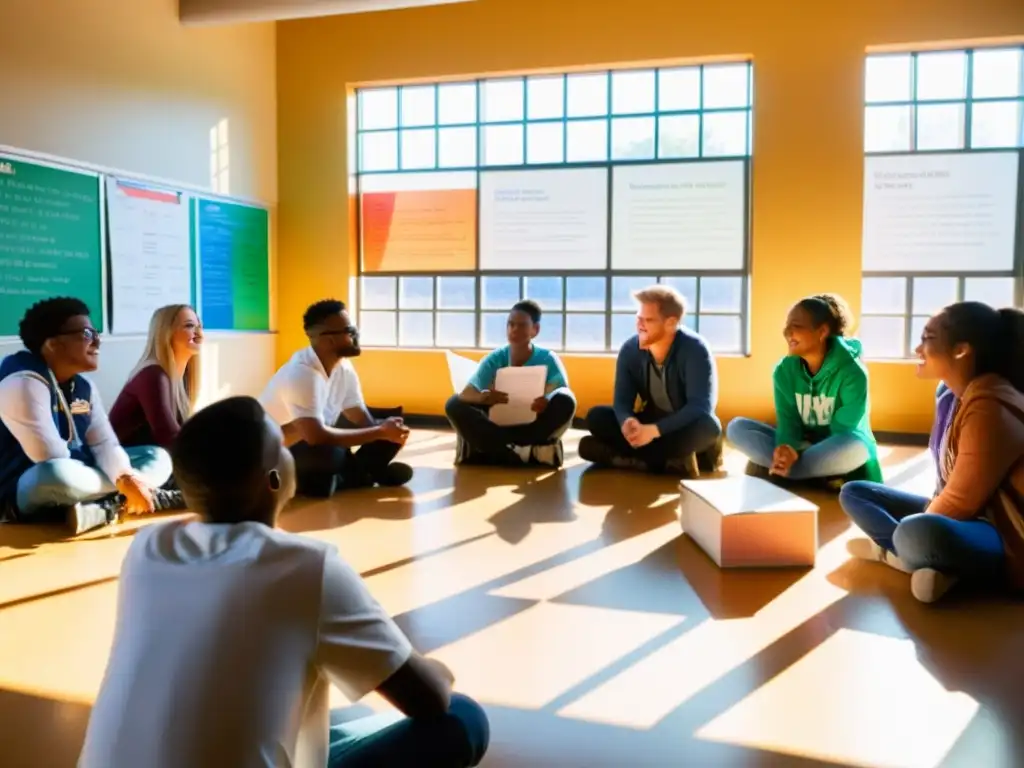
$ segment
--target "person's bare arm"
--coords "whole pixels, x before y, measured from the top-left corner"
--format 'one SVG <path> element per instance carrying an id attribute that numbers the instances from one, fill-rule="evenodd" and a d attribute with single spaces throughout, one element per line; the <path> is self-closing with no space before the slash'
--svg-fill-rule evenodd
<path id="1" fill-rule="evenodd" d="M 342 416 L 350 423 L 360 428 L 364 428 L 373 426 L 377 423 L 364 404 L 347 408 L 342 411 Z"/>
<path id="2" fill-rule="evenodd" d="M 426 658 L 414 652 L 408 661 L 378 687 L 377 692 L 404 714 L 412 718 L 421 718 L 435 717 L 446 713 L 449 709 L 454 678 L 450 670 L 438 661 Z"/>
<path id="3" fill-rule="evenodd" d="M 508 394 L 495 390 L 478 390 L 472 385 L 467 385 L 459 395 L 459 399 L 464 402 L 476 405 L 491 405 L 508 402 Z"/>
<path id="4" fill-rule="evenodd" d="M 286 425 L 283 429 L 287 445 L 292 445 L 301 441 L 311 445 L 330 445 L 348 448 L 358 446 L 382 439 L 391 439 L 388 435 L 396 430 L 386 427 L 387 423 L 354 429 L 345 429 L 327 426 L 318 418 L 298 418 Z"/>

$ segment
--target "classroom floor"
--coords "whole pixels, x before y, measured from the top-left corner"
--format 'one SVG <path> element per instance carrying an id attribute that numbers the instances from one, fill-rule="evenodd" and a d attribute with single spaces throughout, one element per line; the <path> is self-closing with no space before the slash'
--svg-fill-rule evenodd
<path id="1" fill-rule="evenodd" d="M 491 714 L 492 742 L 485 766 L 815 766 L 1024 766 L 1023 608 L 1002 598 L 956 598 L 928 607 L 910 598 L 907 577 L 876 564 L 849 562 L 843 542 L 853 533 L 832 497 L 811 494 L 821 505 L 819 562 L 815 569 L 722 572 L 679 530 L 676 485 L 671 479 L 589 470 L 576 456 L 577 432 L 567 436 L 565 471 L 452 469 L 453 435 L 420 430 L 403 453 L 418 471 L 409 489 L 352 491 L 325 502 L 298 502 L 283 515 L 282 527 L 335 542 L 420 649 L 447 662 L 457 675 L 457 688 L 479 699 Z M 67 543 L 51 530 L 0 525 L 0 762 L 7 768 L 73 766 L 111 643 L 118 567 L 133 534 L 130 525 Z M 890 482 L 928 492 L 929 459 L 919 448 L 884 448 L 883 461 Z M 742 472 L 742 458 L 730 453 L 725 468 Z M 359 707 L 382 708 L 372 696 Z"/>

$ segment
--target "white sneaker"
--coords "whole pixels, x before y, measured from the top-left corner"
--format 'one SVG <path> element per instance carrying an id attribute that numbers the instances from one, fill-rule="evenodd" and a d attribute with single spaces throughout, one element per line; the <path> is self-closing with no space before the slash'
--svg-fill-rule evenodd
<path id="1" fill-rule="evenodd" d="M 533 446 L 532 453 L 533 458 L 537 463 L 557 468 L 562 466 L 564 459 L 564 455 L 561 441 L 550 444 L 537 445 Z"/>
<path id="2" fill-rule="evenodd" d="M 532 453 L 532 446 L 527 446 L 511 445 L 511 447 L 514 452 L 522 461 L 525 464 L 529 463 Z"/>
<path id="3" fill-rule="evenodd" d="M 911 576 L 911 592 L 916 599 L 923 603 L 931 603 L 936 601 L 946 594 L 957 582 L 958 578 L 930 568 L 923 568 L 913 572 Z"/>
<path id="4" fill-rule="evenodd" d="M 857 537 L 847 541 L 846 548 L 850 555 L 859 559 L 884 563 L 894 569 L 908 574 L 913 572 L 899 557 L 883 548 L 871 539 L 866 537 Z"/>
<path id="5" fill-rule="evenodd" d="M 75 536 L 106 525 L 112 522 L 111 515 L 112 505 L 96 502 L 75 504 L 68 509 L 67 518 L 67 526 Z"/>

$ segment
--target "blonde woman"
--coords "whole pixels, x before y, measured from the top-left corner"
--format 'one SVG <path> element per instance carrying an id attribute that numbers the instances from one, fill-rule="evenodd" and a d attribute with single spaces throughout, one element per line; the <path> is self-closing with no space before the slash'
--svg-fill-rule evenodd
<path id="1" fill-rule="evenodd" d="M 191 416 L 199 388 L 199 354 L 203 340 L 202 326 L 194 310 L 189 305 L 169 305 L 157 310 L 152 317 L 144 353 L 110 411 L 110 421 L 119 440 L 123 446 L 156 445 L 169 449 L 182 424 Z"/>

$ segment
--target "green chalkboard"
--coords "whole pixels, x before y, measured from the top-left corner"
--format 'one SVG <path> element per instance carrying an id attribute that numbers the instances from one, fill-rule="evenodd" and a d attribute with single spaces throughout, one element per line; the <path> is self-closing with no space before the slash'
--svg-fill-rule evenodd
<path id="1" fill-rule="evenodd" d="M 26 309 L 39 300 L 55 296 L 71 296 L 81 299 L 91 308 L 93 325 L 103 330 L 100 181 L 98 175 L 61 169 L 0 154 L 0 335 L 17 335 L 19 323 Z"/>

